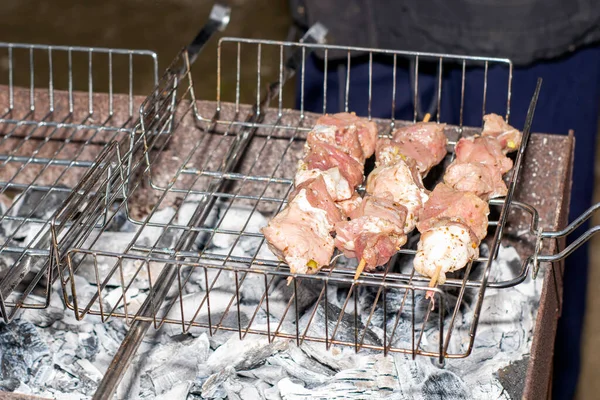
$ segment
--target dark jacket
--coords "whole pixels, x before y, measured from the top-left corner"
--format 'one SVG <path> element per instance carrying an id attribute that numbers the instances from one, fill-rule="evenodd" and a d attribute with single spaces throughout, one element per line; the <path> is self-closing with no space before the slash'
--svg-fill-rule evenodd
<path id="1" fill-rule="evenodd" d="M 510 58 L 517 66 L 567 54 L 580 47 L 600 42 L 600 0 L 390 0 L 290 0 L 294 19 L 300 25 L 305 27 L 319 21 L 329 29 L 328 43 L 355 46 Z"/>

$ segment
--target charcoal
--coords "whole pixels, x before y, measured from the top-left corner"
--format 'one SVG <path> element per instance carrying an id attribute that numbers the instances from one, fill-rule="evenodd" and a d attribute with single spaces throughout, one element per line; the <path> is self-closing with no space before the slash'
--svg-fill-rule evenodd
<path id="1" fill-rule="evenodd" d="M 128 246 L 135 240 L 135 244 L 139 246 L 152 247 L 171 249 L 179 236 L 180 232 L 173 227 L 165 230 L 163 226 L 146 226 L 139 234 L 135 231 L 127 230 L 118 232 L 104 232 L 100 235 L 97 230 L 92 233 L 82 247 L 89 248 L 99 251 L 106 251 L 116 253 L 125 252 Z M 91 255 L 82 254 L 73 258 L 73 264 L 76 268 L 76 273 L 86 279 L 90 283 L 96 285 L 103 282 L 111 274 L 107 285 L 112 286 L 122 286 L 118 258 L 99 255 L 95 258 Z M 141 264 L 138 260 L 124 259 L 121 264 L 124 275 L 124 285 L 128 286 L 131 282 L 133 287 L 147 290 L 149 286 L 148 275 L 148 269 L 145 264 L 138 273 Z M 162 225 L 170 223 L 176 211 L 169 207 L 158 211 L 150 218 L 150 222 Z M 149 264 L 153 282 L 157 279 L 165 264 L 161 263 L 154 262 Z M 97 266 L 100 283 L 96 277 L 96 266 Z"/>
<path id="2" fill-rule="evenodd" d="M 14 201 L 11 208 L 8 212 L 12 217 L 20 217 L 36 219 L 40 219 L 45 221 L 49 220 L 63 203 L 69 195 L 69 191 L 53 191 L 49 192 L 34 190 L 29 190 L 19 195 Z M 9 235 L 13 235 L 14 240 L 23 241 L 23 245 L 29 245 L 39 234 L 40 230 L 45 229 L 49 229 L 47 225 L 31 222 L 23 223 L 22 220 L 5 221 L 5 229 Z"/>
<path id="3" fill-rule="evenodd" d="M 193 327 L 187 332 L 178 324 L 167 324 L 160 330 L 150 330 L 117 391 L 117 398 L 164 399 L 236 399 L 387 398 L 481 398 L 498 397 L 503 390 L 495 372 L 511 360 L 520 358 L 529 345 L 535 316 L 533 312 L 540 285 L 528 281 L 510 291 L 494 291 L 486 295 L 474 351 L 468 358 L 449 361 L 443 370 L 428 358 L 397 354 L 383 358 L 379 352 L 362 349 L 357 355 L 353 347 L 333 345 L 328 351 L 323 343 L 305 341 L 298 347 L 288 340 L 277 338 L 270 344 L 266 336 L 248 334 L 241 342 L 236 328 L 246 328 L 253 316 L 252 329 L 266 330 L 267 316 L 265 302 L 253 318 L 265 288 L 264 276 L 256 274 L 244 275 L 243 269 L 249 266 L 239 263 L 238 268 L 239 298 L 235 296 L 234 273 L 223 271 L 210 292 L 211 324 L 235 329 L 220 329 L 207 336 L 205 328 Z M 38 342 L 47 347 L 38 351 L 38 362 L 30 362 L 34 357 L 19 336 L 0 350 L 3 361 L 0 390 L 16 390 L 56 398 L 89 398 L 124 337 L 127 327 L 123 320 L 114 318 L 103 324 L 98 317 L 89 316 L 78 322 L 60 301 L 60 295 L 53 293 L 55 300 L 45 310 L 26 310 L 23 315 L 33 329 L 39 328 Z M 397 321 L 394 345 L 410 348 L 412 341 L 412 297 L 408 296 L 399 320 L 394 319 L 405 294 L 402 290 L 389 289 L 386 293 L 387 316 L 383 315 L 383 299 L 381 295 L 370 321 L 366 326 L 378 289 L 360 287 L 358 295 L 358 340 L 364 333 L 364 343 L 379 345 L 383 344 L 383 326 L 387 327 L 388 338 Z M 296 330 L 295 307 L 300 311 L 299 330 L 303 334 L 312 311 L 316 311 L 306 335 L 320 337 L 325 335 L 325 299 L 314 305 L 323 287 L 312 281 L 297 281 L 297 297 L 279 331 L 294 334 Z M 236 239 L 233 235 L 217 234 L 207 246 L 207 235 L 199 235 L 197 245 L 213 254 L 252 257 L 258 250 L 259 258 L 275 259 L 264 244 L 259 248 L 256 238 L 244 236 L 231 248 Z M 197 311 L 206 291 L 204 268 L 183 269 L 182 276 L 192 271 L 189 282 L 183 287 L 183 304 L 178 298 L 168 313 L 169 319 L 190 321 Z M 449 352 L 464 352 L 473 315 L 473 296 L 468 290 L 458 313 Z M 269 291 L 270 331 L 275 332 L 295 286 L 287 286 L 285 279 L 277 278 Z M 117 213 L 99 245 L 113 249 L 133 241 L 134 224 L 127 221 L 123 213 Z M 232 208 L 226 213 L 226 205 L 218 204 L 204 225 L 214 228 L 221 218 L 221 229 L 241 230 L 252 210 Z M 331 337 L 350 287 L 330 283 L 328 294 L 328 333 Z M 174 223 L 186 225 L 201 196 L 189 196 L 176 213 L 168 207 L 154 215 L 154 221 L 165 225 L 175 215 Z M 513 249 L 501 247 L 498 261 L 491 270 L 491 280 L 506 279 L 521 262 Z M 159 227 L 146 227 L 136 243 L 147 246 L 158 243 L 166 248 L 176 240 L 182 231 L 172 228 L 160 238 L 164 230 Z M 354 298 L 350 300 L 334 338 L 352 343 L 355 339 Z M 147 296 L 147 278 L 135 281 L 128 290 L 129 312 Z M 97 290 L 95 276 L 75 277 L 79 299 L 90 298 Z M 437 351 L 438 335 L 436 323 L 425 326 L 421 348 Z M 108 284 L 116 287 L 105 292 L 105 302 L 115 305 L 122 292 L 118 278 Z M 415 304 L 417 324 L 421 324 L 429 303 L 417 295 Z M 245 231 L 255 233 L 266 220 L 254 213 Z M 410 267 L 411 257 L 401 256 L 393 267 L 404 272 Z M 209 324 L 206 302 L 196 316 L 195 322 Z M 99 259 L 99 266 L 106 275 L 116 259 Z M 219 270 L 208 269 L 209 285 L 213 283 Z M 153 263 L 152 274 L 158 275 L 165 264 Z M 123 270 L 129 275 L 136 265 L 130 264 Z M 430 315 L 430 321 L 437 321 L 437 310 Z M 8 328 L 0 325 L 0 346 L 3 339 L 2 330 Z M 456 293 L 449 289 L 446 294 L 451 297 Z M 59 282 L 52 290 L 61 290 Z M 341 260 L 352 264 L 356 260 Z M 164 306 L 161 315 L 168 314 Z M 0 261 L 8 258 L 1 254 Z"/>
<path id="4" fill-rule="evenodd" d="M 102 379 L 102 374 L 91 362 L 86 359 L 80 359 L 76 361 L 76 362 L 79 367 L 83 370 L 83 372 L 87 378 L 97 383 Z"/>
<path id="5" fill-rule="evenodd" d="M 200 195 L 189 195 L 179 207 L 177 213 L 177 224 L 183 226 L 188 226 L 190 220 L 197 209 L 200 202 L 205 196 Z M 195 245 L 199 251 L 206 248 L 211 236 L 211 231 L 200 231 L 195 241 Z M 218 207 L 212 207 L 206 219 L 202 225 L 205 228 L 214 228 L 218 220 Z"/>
<path id="6" fill-rule="evenodd" d="M 16 379 L 24 383 L 28 383 L 30 379 L 37 374 L 41 366 L 50 363 L 50 355 L 49 348 L 40 336 L 32 323 L 21 319 L 17 319 L 9 324 L 0 324 L 0 350 L 1 362 L 0 379 L 4 380 L 11 379 Z"/>
<path id="7" fill-rule="evenodd" d="M 172 387 L 169 391 L 168 391 L 160 395 L 155 397 L 155 400 L 186 400 L 188 397 L 188 395 L 191 384 L 190 382 L 182 382 Z"/>
<path id="8" fill-rule="evenodd" d="M 306 342 L 300 347 L 307 356 L 311 357 L 324 365 L 335 371 L 339 371 L 356 367 L 358 361 L 354 349 L 350 347 L 333 346 L 327 351 L 322 343 Z"/>
<path id="9" fill-rule="evenodd" d="M 140 369 L 136 376 L 142 375 L 146 377 L 142 382 L 147 382 L 146 387 L 150 387 L 155 395 L 161 395 L 169 391 L 175 386 L 185 382 L 192 384 L 196 378 L 199 366 L 203 364 L 208 357 L 209 347 L 208 337 L 205 335 L 195 338 L 190 336 L 183 336 L 177 340 L 171 340 L 163 345 L 150 347 L 149 350 L 139 356 L 137 363 Z M 153 338 L 156 343 L 160 343 L 161 338 L 157 336 Z M 141 346 L 139 351 L 143 351 L 143 346 Z"/>
<path id="10" fill-rule="evenodd" d="M 179 299 L 167 314 L 168 318 L 179 321 L 183 320 L 189 322 L 193 318 L 195 322 L 206 324 L 208 323 L 208 304 L 206 298 L 206 292 L 197 292 L 182 296 L 182 304 L 180 304 Z M 225 316 L 226 321 L 222 322 L 222 326 L 237 327 L 237 310 L 235 298 L 235 294 L 217 290 L 211 290 L 209 296 L 210 303 L 211 323 L 216 325 L 220 320 L 231 301 L 231 305 Z M 243 326 L 249 319 L 247 313 L 254 309 L 243 307 L 241 309 L 241 318 Z M 171 334 L 181 333 L 181 327 L 173 325 L 170 329 Z M 166 312 L 166 305 L 161 311 Z"/>
<path id="11" fill-rule="evenodd" d="M 167 392 L 176 385 L 189 382 L 191 384 L 194 380 L 197 373 L 196 368 L 198 364 L 199 360 L 193 356 L 184 352 L 174 354 L 172 362 L 166 362 L 156 368 L 149 373 L 149 376 L 152 382 L 156 394 L 162 394 Z"/>
<path id="12" fill-rule="evenodd" d="M 218 221 L 216 225 L 219 230 L 223 230 L 235 232 L 254 233 L 259 233 L 261 228 L 267 225 L 267 221 L 265 217 L 249 208 L 232 207 L 228 209 L 226 205 L 220 205 L 219 211 Z M 258 237 L 244 235 L 240 237 L 234 234 L 220 233 L 216 233 L 212 238 L 210 245 L 219 248 L 230 248 L 237 244 L 247 253 L 251 254 L 256 251 L 262 239 Z"/>
<path id="13" fill-rule="evenodd" d="M 135 364 L 128 368 L 117 390 L 117 399 L 142 398 L 151 398 L 155 396 L 149 376 L 146 374 L 142 374 L 142 367 L 143 363 L 140 362 L 140 357 L 136 357 Z"/>
<path id="14" fill-rule="evenodd" d="M 235 370 L 232 366 L 228 366 L 223 369 L 219 371 L 208 377 L 202 386 L 202 398 L 207 399 L 225 398 L 226 394 L 223 384 L 229 377 L 235 376 Z"/>
<path id="15" fill-rule="evenodd" d="M 6 210 L 4 206 L 0 200 L 0 250 L 4 250 L 5 247 L 18 245 L 12 240 L 8 240 L 8 236 L 10 236 L 10 232 L 7 228 L 6 230 L 4 226 L 12 223 L 10 221 L 6 221 L 3 217 Z M 4 278 L 4 275 L 10 266 L 14 264 L 15 260 L 15 255 L 7 252 L 3 251 L 0 254 L 0 279 Z"/>
<path id="16" fill-rule="evenodd" d="M 0 380 L 0 391 L 7 392 L 13 392 L 19 387 L 21 383 L 19 379 L 13 378 L 6 378 L 8 379 L 4 379 Z"/>
<path id="17" fill-rule="evenodd" d="M 439 371 L 439 372 L 432 374 L 426 378 L 421 389 L 423 397 L 426 399 L 438 399 L 461 400 L 471 399 L 472 397 L 468 388 L 463 381 L 454 374 L 447 371 Z"/>
<path id="18" fill-rule="evenodd" d="M 256 382 L 252 380 L 241 378 L 232 379 L 231 377 L 224 382 L 223 386 L 225 391 L 227 395 L 228 400 L 238 400 L 253 399 L 260 400 L 265 398 L 257 387 Z"/>
<path id="19" fill-rule="evenodd" d="M 367 357 L 363 359 L 359 367 L 351 369 L 347 369 L 336 374 L 327 384 L 315 387 L 310 389 L 292 381 L 288 378 L 284 379 L 277 384 L 283 399 L 327 398 L 334 399 L 349 399 L 380 398 L 390 396 L 398 387 L 398 379 L 395 374 L 394 366 L 392 361 L 382 356 L 377 356 L 373 357 Z"/>
<path id="20" fill-rule="evenodd" d="M 192 384 L 189 390 L 190 395 L 200 398 L 202 393 L 202 386 L 206 381 L 212 374 L 210 370 L 205 363 L 198 365 L 197 375 Z"/>
<path id="21" fill-rule="evenodd" d="M 334 374 L 333 370 L 324 366 L 312 358 L 308 356 L 297 347 L 291 345 L 287 352 L 278 354 L 269 358 L 268 362 L 274 365 L 281 366 L 290 377 L 294 377 L 302 382 L 308 387 L 314 387 L 326 383 Z"/>
<path id="22" fill-rule="evenodd" d="M 266 364 L 255 368 L 250 370 L 244 370 L 238 371 L 238 375 L 249 378 L 255 378 L 265 382 L 271 385 L 276 385 L 278 381 L 287 376 L 287 374 L 283 367 L 278 365 L 276 362 L 273 362 L 273 358 L 278 357 L 278 355 L 267 358 Z"/>
<path id="23" fill-rule="evenodd" d="M 386 291 L 385 299 L 386 303 L 385 315 L 387 327 L 392 328 L 395 323 L 398 312 L 401 308 L 400 320 L 410 320 L 413 314 L 413 298 L 411 292 L 401 289 L 390 289 Z M 372 286 L 360 287 L 358 298 L 362 317 L 368 317 L 374 302 L 378 300 L 377 304 L 370 322 L 371 326 L 383 328 L 384 318 L 383 293 L 379 291 L 379 288 Z M 422 324 L 431 305 L 430 301 L 426 299 L 424 291 L 415 291 L 414 302 L 414 318 L 415 324 Z M 445 301 L 444 315 L 449 315 L 453 310 L 454 302 L 450 301 Z M 437 307 L 430 313 L 429 320 L 437 320 L 439 313 L 439 307 Z"/>
<path id="24" fill-rule="evenodd" d="M 166 229 L 163 227 L 169 224 L 174 224 L 176 210 L 170 207 L 167 207 L 163 209 L 156 211 L 149 220 L 150 223 L 161 225 L 159 226 L 146 226 L 143 230 L 139 238 L 136 240 L 136 244 L 148 246 L 155 246 L 158 248 L 164 248 L 168 249 L 172 248 L 180 231 L 173 229 Z"/>
<path id="25" fill-rule="evenodd" d="M 289 342 L 286 340 L 278 339 L 269 344 L 267 337 L 260 335 L 248 335 L 244 340 L 240 340 L 237 336 L 233 336 L 224 344 L 216 349 L 210 356 L 207 361 L 207 365 L 214 371 L 218 371 L 228 366 L 230 366 L 237 370 L 247 370 L 263 362 L 269 356 L 275 353 L 286 349 Z M 272 326 L 273 331 L 277 326 Z"/>
<path id="26" fill-rule="evenodd" d="M 95 357 L 99 350 L 99 345 L 97 336 L 93 334 L 86 332 L 78 332 L 78 344 L 77 351 L 78 357 L 83 358 L 87 360 L 94 361 Z"/>
<path id="27" fill-rule="evenodd" d="M 57 373 L 57 369 L 53 368 L 55 367 L 49 363 L 41 366 L 38 372 L 28 383 L 34 388 L 42 387 L 53 381 Z"/>
<path id="28" fill-rule="evenodd" d="M 281 400 L 282 398 L 279 392 L 278 386 L 274 386 L 269 389 L 262 390 L 266 400 Z"/>
<path id="29" fill-rule="evenodd" d="M 50 326 L 56 322 L 61 320 L 64 316 L 66 311 L 63 307 L 58 307 L 51 305 L 46 308 L 42 309 L 31 309 L 27 310 L 23 313 L 23 317 L 30 322 L 37 326 L 42 328 L 46 328 Z"/>
<path id="30" fill-rule="evenodd" d="M 325 312 L 327 312 L 327 322 L 328 326 L 327 332 L 331 337 L 336 327 L 341 311 L 337 306 L 329 303 L 326 311 L 322 301 L 314 306 L 318 308 L 310 324 L 309 333 L 319 337 L 324 337 L 326 333 L 325 325 L 326 323 Z M 355 318 L 346 311 L 342 317 L 337 328 L 335 339 L 352 343 L 355 341 Z M 365 327 L 359 317 L 358 322 L 358 341 L 364 333 L 365 343 L 377 345 L 381 345 L 382 341 L 375 332 Z M 313 310 L 308 310 L 302 318 L 300 322 L 300 327 L 305 327 L 308 323 Z"/>
<path id="31" fill-rule="evenodd" d="M 321 282 L 315 281 L 307 281 L 301 280 L 296 283 L 296 296 L 293 301 L 292 308 L 288 313 L 286 317 L 290 320 L 295 319 L 295 310 L 297 306 L 299 315 L 303 315 L 309 308 L 313 306 L 318 298 L 322 288 Z M 287 285 L 287 279 L 277 278 L 273 285 L 274 289 L 269 296 L 269 305 L 271 314 L 278 318 L 282 317 L 288 305 L 289 301 L 294 294 L 294 283 Z M 264 282 L 261 287 L 260 296 L 264 291 Z"/>

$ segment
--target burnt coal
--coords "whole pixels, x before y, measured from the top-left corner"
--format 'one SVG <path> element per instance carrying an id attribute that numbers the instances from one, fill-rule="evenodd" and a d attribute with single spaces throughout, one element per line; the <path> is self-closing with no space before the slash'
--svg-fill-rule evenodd
<path id="1" fill-rule="evenodd" d="M 36 327 L 31 323 L 24 320 L 18 319 L 9 324 L 0 324 L 0 333 L 1 381 L 13 382 L 15 380 L 21 383 L 28 383 L 39 371 L 42 366 L 50 364 L 50 351 L 47 345 L 38 333 Z"/>
<path id="2" fill-rule="evenodd" d="M 430 399 L 467 400 L 472 398 L 470 392 L 463 381 L 454 374 L 447 371 L 442 371 L 431 375 L 424 381 L 422 389 L 422 396 L 426 399 Z"/>

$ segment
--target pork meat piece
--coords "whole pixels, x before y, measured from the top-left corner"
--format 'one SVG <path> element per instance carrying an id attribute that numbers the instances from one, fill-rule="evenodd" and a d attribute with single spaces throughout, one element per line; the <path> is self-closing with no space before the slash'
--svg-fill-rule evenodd
<path id="1" fill-rule="evenodd" d="M 365 270 L 370 271 L 388 262 L 401 246 L 405 244 L 407 239 L 404 229 L 407 212 L 406 208 L 394 202 L 392 198 L 366 196 L 360 204 L 350 215 L 352 219 L 348 221 L 341 221 L 335 224 L 336 233 L 335 244 L 337 248 L 350 258 L 364 259 L 366 263 Z"/>
<path id="2" fill-rule="evenodd" d="M 419 211 L 427 200 L 428 196 L 416 167 L 412 160 L 401 161 L 389 166 L 381 166 L 374 169 L 369 175 L 367 180 L 366 189 L 367 193 L 373 196 L 380 197 L 392 196 L 393 201 L 406 207 L 408 213 L 407 214 L 405 226 L 405 234 L 414 229 Z"/>
<path id="3" fill-rule="evenodd" d="M 388 166 L 393 165 L 401 161 L 405 161 L 409 158 L 402 152 L 402 146 L 388 138 L 382 138 L 377 141 L 376 150 L 376 166 Z"/>
<path id="4" fill-rule="evenodd" d="M 434 225 L 427 230 L 422 232 L 413 264 L 416 271 L 421 274 L 428 277 L 433 277 L 437 272 L 439 266 L 438 284 L 444 284 L 446 280 L 446 273 L 458 270 L 464 267 L 472 260 L 476 259 L 479 255 L 478 244 L 478 238 L 473 235 L 469 227 L 459 222 L 453 222 L 443 221 Z"/>
<path id="5" fill-rule="evenodd" d="M 512 160 L 505 155 L 500 144 L 495 138 L 487 136 L 480 136 L 476 137 L 461 138 L 457 143 L 455 147 L 456 156 L 455 161 L 459 163 L 480 163 L 492 166 L 498 170 L 500 174 L 504 174 L 512 168 Z"/>
<path id="6" fill-rule="evenodd" d="M 261 230 L 264 235 L 270 249 L 278 258 L 288 264 L 292 273 L 315 273 L 324 266 L 329 265 L 334 249 L 334 240 L 330 233 L 334 228 L 334 223 L 340 221 L 332 221 L 332 214 L 315 206 L 315 202 L 322 204 L 322 200 L 316 201 L 312 196 L 310 186 L 299 189 L 293 198 L 282 211 L 269 221 L 268 225 Z M 329 196 L 325 190 L 320 195 Z M 330 199 L 324 202 L 334 201 Z"/>
<path id="7" fill-rule="evenodd" d="M 300 160 L 294 180 L 294 184 L 296 187 L 307 181 L 314 179 L 320 176 L 323 178 L 328 192 L 332 199 L 337 202 L 351 199 L 351 198 L 355 192 L 353 187 L 351 187 L 349 183 L 342 175 L 338 167 L 334 167 L 327 170 L 313 169 L 309 169 L 308 166 L 304 160 Z"/>
<path id="8" fill-rule="evenodd" d="M 308 170 L 317 169 L 324 171 L 337 167 L 340 173 L 352 188 L 356 187 L 362 183 L 364 178 L 363 174 L 364 170 L 364 166 L 347 154 L 340 150 L 334 145 L 318 141 L 311 146 L 304 160 Z"/>
<path id="9" fill-rule="evenodd" d="M 504 196 L 507 194 L 507 187 L 500 172 L 495 168 L 487 164 L 475 163 L 461 163 L 453 162 L 447 169 L 444 175 L 444 182 L 456 190 L 473 193 L 485 200 L 492 198 Z"/>
<path id="10" fill-rule="evenodd" d="M 319 142 L 323 142 L 337 147 L 337 148 L 350 156 L 359 163 L 364 164 L 365 158 L 358 136 L 357 130 L 355 126 L 341 127 L 330 125 L 317 125 L 308 133 L 306 145 L 307 150 Z"/>
<path id="11" fill-rule="evenodd" d="M 368 158 L 374 154 L 378 131 L 377 126 L 374 122 L 367 119 L 356 116 L 355 113 L 336 113 L 338 114 L 326 115 L 319 118 L 316 123 L 316 126 L 323 125 L 334 126 L 342 128 L 353 127 L 355 128 L 365 158 Z"/>
<path id="12" fill-rule="evenodd" d="M 301 191 L 305 189 L 305 197 L 312 207 L 325 211 L 329 224 L 333 226 L 338 221 L 342 219 L 342 214 L 331 196 L 329 195 L 324 178 L 321 176 L 317 176 L 316 178 L 305 181 L 296 187 L 288 197 L 291 202 Z"/>
<path id="13" fill-rule="evenodd" d="M 488 204 L 473 193 L 459 191 L 443 183 L 439 183 L 431 193 L 428 200 L 419 214 L 417 227 L 420 232 L 424 233 L 434 226 L 438 226 L 440 222 L 444 221 L 453 222 L 459 222 L 467 226 L 480 241 L 487 235 L 489 208 Z"/>
<path id="14" fill-rule="evenodd" d="M 445 124 L 441 124 L 432 122 L 421 122 L 399 128 L 394 131 L 392 141 L 399 146 L 399 153 L 414 160 L 420 173 L 425 176 L 432 167 L 440 163 L 446 155 L 447 138 L 444 132 Z"/>
<path id="15" fill-rule="evenodd" d="M 355 191 L 350 198 L 346 200 L 338 201 L 337 200 L 336 204 L 343 214 L 347 216 L 352 214 L 361 205 L 363 198 Z"/>
<path id="16" fill-rule="evenodd" d="M 505 153 L 515 151 L 520 147 L 522 139 L 522 133 L 518 130 L 511 126 L 499 115 L 492 113 L 484 116 L 484 127 L 482 132 L 482 136 L 495 138 L 500 144 Z"/>

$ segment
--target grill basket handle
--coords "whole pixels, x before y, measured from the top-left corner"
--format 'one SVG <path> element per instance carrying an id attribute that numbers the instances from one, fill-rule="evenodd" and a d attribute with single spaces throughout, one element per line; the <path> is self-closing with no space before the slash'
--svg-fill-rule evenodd
<path id="1" fill-rule="evenodd" d="M 544 231 L 540 230 L 538 234 L 538 242 L 534 256 L 534 278 L 536 277 L 541 262 L 555 262 L 564 260 L 576 250 L 589 240 L 598 232 L 600 232 L 600 225 L 594 225 L 574 240 L 565 248 L 561 251 L 555 254 L 549 255 L 537 255 L 541 247 L 541 241 L 544 239 L 556 239 L 563 238 L 571 234 L 580 226 L 593 216 L 596 211 L 600 208 L 600 202 L 590 207 L 576 219 L 563 229 L 558 231 Z"/>

